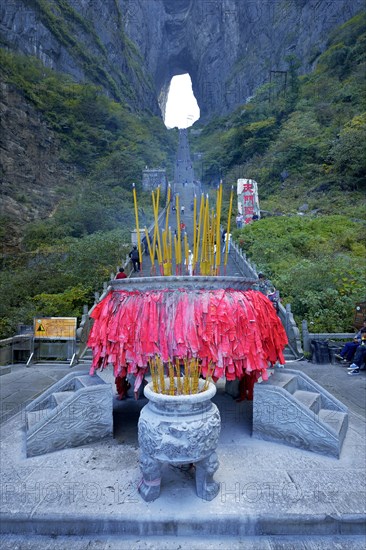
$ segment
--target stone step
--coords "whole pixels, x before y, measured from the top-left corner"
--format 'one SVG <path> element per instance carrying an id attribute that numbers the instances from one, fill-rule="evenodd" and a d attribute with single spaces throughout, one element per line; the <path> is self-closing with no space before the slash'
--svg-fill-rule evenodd
<path id="1" fill-rule="evenodd" d="M 282 372 L 277 368 L 274 375 L 269 378 L 269 382 L 271 385 L 275 385 L 282 388 L 286 390 L 292 394 L 297 390 L 298 384 L 297 376 L 293 374 L 287 374 Z"/>
<path id="2" fill-rule="evenodd" d="M 326 423 L 340 438 L 344 430 L 347 429 L 347 413 L 342 412 L 328 409 L 320 409 L 318 413 L 319 419 Z"/>
<path id="3" fill-rule="evenodd" d="M 70 391 L 62 391 L 60 392 L 56 392 L 52 394 L 52 396 L 51 401 L 52 405 L 57 406 L 61 404 L 72 395 L 76 392 Z"/>
<path id="4" fill-rule="evenodd" d="M 53 409 L 54 408 L 50 407 L 48 408 L 42 409 L 35 411 L 27 411 L 26 416 L 27 430 L 29 430 L 36 424 L 42 420 L 42 421 L 47 418 L 50 413 Z"/>
<path id="5" fill-rule="evenodd" d="M 92 376 L 88 374 L 84 375 L 83 375 L 75 377 L 75 390 L 86 387 L 98 385 L 104 383 L 102 379 L 97 376 Z"/>
<path id="6" fill-rule="evenodd" d="M 26 451 L 28 457 L 57 451 L 61 449 L 83 445 L 107 437 L 111 437 L 113 433 L 113 397 L 111 385 L 103 382 L 97 375 L 93 377 L 85 374 L 84 371 L 75 371 L 68 374 L 45 391 L 26 407 L 26 421 L 27 425 L 26 440 Z M 96 409 L 98 413 L 97 419 L 95 413 Z"/>
<path id="7" fill-rule="evenodd" d="M 298 401 L 302 403 L 312 411 L 318 413 L 320 409 L 321 405 L 321 395 L 318 393 L 308 391 L 304 390 L 296 390 L 293 394 L 294 398 L 298 400 Z"/>
<path id="8" fill-rule="evenodd" d="M 272 441 L 278 441 L 339 458 L 343 442 L 346 435 L 348 424 L 348 411 L 346 407 L 328 392 L 304 373 L 288 369 L 276 369 L 268 381 L 255 384 L 254 390 L 253 413 L 253 436 Z M 284 422 L 280 412 L 285 410 L 288 415 L 291 408 L 291 415 L 295 415 L 297 422 Z M 272 415 L 272 411 L 278 411 L 278 415 Z"/>

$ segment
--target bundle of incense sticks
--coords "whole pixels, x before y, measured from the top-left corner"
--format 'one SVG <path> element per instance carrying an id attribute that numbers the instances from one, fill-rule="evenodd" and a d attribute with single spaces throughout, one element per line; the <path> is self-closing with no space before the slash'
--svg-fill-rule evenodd
<path id="1" fill-rule="evenodd" d="M 188 272 L 189 254 L 190 246 L 186 230 L 182 235 L 180 212 L 179 193 L 175 197 L 176 219 L 177 229 L 173 238 L 169 220 L 171 197 L 171 188 L 169 184 L 167 195 L 165 225 L 164 229 L 159 229 L 159 215 L 160 185 L 156 190 L 152 190 L 152 200 L 154 220 L 154 228 L 152 242 L 147 228 L 145 226 L 145 234 L 151 262 L 151 274 L 156 275 L 155 260 L 155 255 L 158 260 L 160 275 L 165 276 L 173 275 L 173 266 L 175 262 L 175 275 L 181 275 Z M 223 185 L 221 181 L 216 194 L 216 207 L 210 209 L 209 197 L 202 194 L 198 209 L 196 194 L 193 203 L 193 261 L 192 272 L 197 275 L 220 275 L 221 259 L 221 251 L 220 247 L 221 239 L 220 233 Z M 138 250 L 141 268 L 142 272 L 142 252 L 138 214 L 138 208 L 135 184 L 133 184 L 133 191 Z M 229 235 L 231 222 L 233 197 L 233 186 L 231 190 L 227 228 L 227 235 Z M 223 263 L 225 271 L 227 266 L 229 238 L 228 237 L 223 255 Z M 184 262 L 182 255 L 182 240 L 183 242 L 183 250 Z"/>
<path id="2" fill-rule="evenodd" d="M 176 358 L 165 363 L 161 360 L 160 356 L 156 355 L 151 358 L 149 362 L 152 379 L 153 389 L 154 392 L 168 395 L 191 395 L 199 393 L 208 389 L 208 385 L 212 378 L 214 368 L 210 363 L 209 374 L 209 378 L 205 382 L 203 389 L 199 390 L 199 380 L 201 376 L 201 371 L 200 360 L 197 358 Z M 168 388 L 166 378 L 170 379 Z"/>

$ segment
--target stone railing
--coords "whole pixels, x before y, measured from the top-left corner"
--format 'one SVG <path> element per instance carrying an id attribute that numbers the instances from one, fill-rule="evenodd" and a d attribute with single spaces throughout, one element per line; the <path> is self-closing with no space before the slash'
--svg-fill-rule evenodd
<path id="1" fill-rule="evenodd" d="M 130 276 L 133 270 L 133 264 L 128 254 L 126 257 L 122 265 L 128 278 Z M 166 207 L 161 212 L 158 217 L 158 221 L 159 227 L 161 222 L 165 217 L 166 213 Z M 137 243 L 136 228 L 131 233 L 131 237 L 132 245 Z M 153 222 L 148 229 L 150 240 L 152 239 L 155 225 Z M 111 273 L 111 280 L 115 279 L 115 274 Z M 141 236 L 143 238 L 142 230 L 140 230 Z M 118 271 L 118 267 L 117 265 L 116 274 Z M 145 256 L 146 254 L 146 247 L 145 249 Z M 105 286 L 108 283 L 104 283 Z M 144 254 L 144 249 L 142 253 Z"/>
<path id="2" fill-rule="evenodd" d="M 278 314 L 285 329 L 288 339 L 288 346 L 291 350 L 295 357 L 299 359 L 299 358 L 303 357 L 304 353 L 301 343 L 301 337 L 300 332 L 297 326 L 292 313 L 291 308 L 291 304 L 287 304 L 284 306 L 279 302 L 279 309 Z"/>
<path id="3" fill-rule="evenodd" d="M 14 363 L 15 359 L 15 352 L 24 352 L 24 355 L 30 355 L 32 346 L 32 335 L 28 334 L 22 335 L 16 335 L 12 337 L 6 339 L 0 340 L 0 365 L 5 365 L 9 364 Z"/>
<path id="4" fill-rule="evenodd" d="M 354 337 L 354 333 L 310 333 L 308 329 L 308 324 L 306 320 L 302 320 L 302 330 L 303 344 L 304 352 L 311 353 L 311 340 L 325 341 L 326 340 L 352 340 Z"/>
<path id="5" fill-rule="evenodd" d="M 93 320 L 90 316 L 95 307 L 109 292 L 111 288 L 111 283 L 115 278 L 115 274 L 111 272 L 110 281 L 103 283 L 103 289 L 102 293 L 98 292 L 94 292 L 94 304 L 88 311 L 88 306 L 84 305 L 82 318 L 79 326 L 77 330 L 77 344 L 78 342 L 77 360 L 82 359 L 87 351 L 87 342 L 89 334 L 93 324 Z M 128 278 L 129 278 L 133 270 L 132 263 L 130 257 L 127 255 L 122 265 Z M 158 220 L 159 224 L 164 217 L 167 209 L 165 207 L 159 215 Z M 150 238 L 153 236 L 154 224 L 151 224 L 148 230 Z M 118 273 L 118 265 L 116 271 Z"/>
<path id="6" fill-rule="evenodd" d="M 12 363 L 12 349 L 13 337 L 5 339 L 4 339 L 0 341 L 0 365 L 4 365 Z"/>
<path id="7" fill-rule="evenodd" d="M 231 257 L 237 265 L 244 277 L 258 279 L 258 277 L 256 269 L 256 265 L 249 260 L 246 255 L 235 242 L 231 242 L 230 255 Z"/>
<path id="8" fill-rule="evenodd" d="M 297 326 L 292 313 L 290 304 L 286 304 L 285 308 L 280 302 L 279 306 L 279 310 L 278 314 L 285 329 L 288 339 L 288 345 L 296 358 L 302 357 L 304 352 L 301 343 L 301 337 L 300 332 Z M 244 277 L 253 278 L 258 279 L 256 264 L 252 263 L 246 255 L 236 243 L 232 242 L 230 252 L 231 257 L 237 265 Z"/>

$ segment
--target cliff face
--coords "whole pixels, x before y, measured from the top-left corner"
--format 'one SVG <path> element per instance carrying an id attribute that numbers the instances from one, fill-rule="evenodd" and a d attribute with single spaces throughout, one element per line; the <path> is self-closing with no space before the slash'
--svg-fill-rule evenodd
<path id="1" fill-rule="evenodd" d="M 129 104 L 134 110 L 147 109 L 159 113 L 154 86 L 145 68 L 140 54 L 125 32 L 125 18 L 121 3 L 117 0 L 13 0 L 0 5 L 0 36 L 3 44 L 15 51 L 37 56 L 48 67 L 60 72 L 71 74 L 77 81 L 88 80 L 100 86 L 112 97 Z"/>
<path id="2" fill-rule="evenodd" d="M 175 75 L 187 72 L 191 75 L 194 92 L 200 106 L 202 119 L 229 111 L 246 100 L 257 87 L 289 68 L 285 58 L 292 53 L 300 59 L 300 72 L 308 71 L 325 46 L 329 32 L 363 8 L 365 0 L 235 0 L 14 0 L 3 4 L 1 11 L 1 34 L 5 43 L 16 50 L 37 55 L 50 67 L 72 74 L 78 79 L 87 78 L 102 85 L 111 95 L 130 104 L 134 109 L 143 108 L 158 113 L 158 100 L 164 111 L 170 80 Z"/>
<path id="3" fill-rule="evenodd" d="M 2 213 L 5 217 L 7 229 L 4 239 L 5 250 L 10 251 L 18 246 L 21 235 L 22 224 L 44 217 L 50 214 L 60 197 L 72 180 L 72 167 L 59 161 L 60 153 L 59 142 L 35 108 L 15 89 L 2 83 L 0 97 L 0 135 L 5 138 L 0 140 L 2 183 Z"/>
<path id="4" fill-rule="evenodd" d="M 288 69 L 287 56 L 296 55 L 300 62 L 300 72 L 309 71 L 324 48 L 330 31 L 365 7 L 363 0 L 12 0 L 0 4 L 0 38 L 2 45 L 8 49 L 37 56 L 47 67 L 70 74 L 78 81 L 88 80 L 102 87 L 109 96 L 128 105 L 132 111 L 149 111 L 159 115 L 159 107 L 164 112 L 171 77 L 189 72 L 204 122 L 216 114 L 223 114 L 244 103 L 259 85 L 280 77 Z M 19 241 L 21 224 L 51 214 L 61 197 L 61 193 L 72 180 L 72 169 L 60 161 L 60 149 L 56 134 L 50 130 L 44 118 L 16 87 L 2 85 L 1 112 L 2 215 L 14 221 L 5 235 L 6 247 L 12 249 Z"/>
<path id="5" fill-rule="evenodd" d="M 269 82 L 272 71 L 285 71 L 289 68 L 285 58 L 292 54 L 300 59 L 300 73 L 309 71 L 317 57 L 324 49 L 330 30 L 347 20 L 365 6 L 363 0 L 348 1 L 308 0 L 162 0 L 157 2 L 138 0 L 134 14 L 126 26 L 126 30 L 139 47 L 164 103 L 170 80 L 175 74 L 190 73 L 194 92 L 201 109 L 201 117 L 207 120 L 213 114 L 220 114 L 230 111 L 238 105 L 244 103 L 259 85 Z"/>

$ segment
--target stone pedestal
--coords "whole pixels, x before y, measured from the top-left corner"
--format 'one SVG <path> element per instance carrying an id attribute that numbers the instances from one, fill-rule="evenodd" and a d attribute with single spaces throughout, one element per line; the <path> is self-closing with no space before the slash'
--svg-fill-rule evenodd
<path id="1" fill-rule="evenodd" d="M 212 500 L 219 493 L 219 484 L 212 479 L 219 465 L 215 450 L 217 446 L 221 425 L 220 415 L 216 405 L 211 402 L 211 398 L 216 394 L 216 387 L 211 382 L 206 391 L 192 395 L 166 395 L 154 393 L 150 382 L 143 391 L 150 402 L 142 409 L 138 425 L 138 434 L 140 449 L 140 464 L 142 475 L 139 491 L 143 499 L 148 502 L 156 499 L 160 495 L 161 472 L 161 465 L 165 462 L 174 465 L 194 464 L 196 469 L 196 491 L 198 496 L 205 500 Z M 200 388 L 203 388 L 205 381 L 200 379 Z M 169 387 L 169 379 L 166 379 L 166 387 Z"/>

